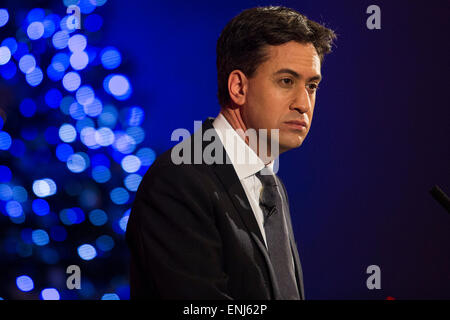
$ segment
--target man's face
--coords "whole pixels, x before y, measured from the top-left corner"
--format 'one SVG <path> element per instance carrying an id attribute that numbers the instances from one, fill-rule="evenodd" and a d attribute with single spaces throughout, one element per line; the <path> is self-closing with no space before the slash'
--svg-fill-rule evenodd
<path id="1" fill-rule="evenodd" d="M 251 78 L 248 78 L 248 87 L 245 102 L 242 106 L 241 114 L 247 128 L 262 129 L 268 129 L 268 148 L 270 148 L 270 129 L 279 129 L 279 152 L 281 153 L 301 145 L 310 129 L 314 109 L 317 86 L 321 78 L 320 72 L 321 62 L 316 50 L 311 43 L 305 44 L 292 41 L 282 45 L 266 47 L 269 59 L 259 66 Z M 300 121 L 304 125 L 295 125 L 287 123 L 291 121 Z"/>

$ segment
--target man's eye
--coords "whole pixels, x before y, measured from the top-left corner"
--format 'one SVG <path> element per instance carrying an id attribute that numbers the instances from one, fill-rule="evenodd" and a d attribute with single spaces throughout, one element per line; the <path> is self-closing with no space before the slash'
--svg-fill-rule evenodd
<path id="1" fill-rule="evenodd" d="M 319 88 L 317 84 L 313 83 L 307 85 L 307 89 L 314 91 L 318 90 L 318 88 Z"/>
<path id="2" fill-rule="evenodd" d="M 291 86 L 293 83 L 292 79 L 288 78 L 284 78 L 280 80 L 282 85 L 285 86 Z"/>

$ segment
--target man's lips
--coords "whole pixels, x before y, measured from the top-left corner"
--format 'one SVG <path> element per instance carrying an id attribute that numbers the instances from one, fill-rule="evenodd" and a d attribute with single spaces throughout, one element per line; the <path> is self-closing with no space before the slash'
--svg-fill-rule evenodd
<path id="1" fill-rule="evenodd" d="M 288 121 L 284 123 L 288 125 L 288 126 L 293 128 L 296 129 L 301 130 L 305 130 L 307 128 L 307 124 L 306 121 L 298 120 L 291 120 L 293 121 Z"/>

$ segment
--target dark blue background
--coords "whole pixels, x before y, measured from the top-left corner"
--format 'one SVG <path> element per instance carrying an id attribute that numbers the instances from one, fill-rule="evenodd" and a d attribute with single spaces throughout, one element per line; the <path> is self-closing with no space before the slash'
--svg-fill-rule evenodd
<path id="1" fill-rule="evenodd" d="M 242 0 L 222 2 L 200 1 L 141 2 L 127 1 L 110 1 L 104 26 L 106 41 L 121 48 L 133 75 L 135 100 L 142 104 L 147 113 L 145 127 L 147 134 L 146 143 L 159 153 L 174 145 L 169 136 L 175 128 L 186 128 L 192 132 L 194 119 L 200 121 L 219 112 L 216 91 L 215 45 L 220 32 L 229 20 L 243 9 L 259 5 L 277 4 L 292 7 L 335 30 L 338 36 L 334 52 L 326 57 L 322 70 L 324 78 L 319 91 L 312 128 L 306 141 L 300 148 L 281 155 L 279 175 L 286 184 L 290 198 L 291 212 L 303 267 L 306 294 L 309 299 L 382 299 L 391 296 L 397 299 L 450 298 L 450 216 L 428 193 L 435 183 L 449 194 L 449 141 L 448 64 L 449 1 L 248 1 Z M 367 30 L 366 25 L 366 7 L 375 3 L 381 7 L 381 30 Z M 381 267 L 381 290 L 368 290 L 366 286 L 366 267 L 373 264 Z"/>

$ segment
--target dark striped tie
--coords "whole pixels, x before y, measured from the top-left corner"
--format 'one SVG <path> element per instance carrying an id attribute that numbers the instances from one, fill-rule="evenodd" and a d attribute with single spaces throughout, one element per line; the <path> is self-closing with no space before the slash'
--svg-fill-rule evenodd
<path id="1" fill-rule="evenodd" d="M 281 195 L 281 187 L 278 189 L 274 174 L 265 168 L 255 174 L 263 185 L 260 196 L 260 206 L 264 214 L 264 226 L 269 256 L 274 269 L 281 295 L 283 300 L 299 300 L 299 294 L 295 279 L 295 274 L 292 265 L 292 255 L 284 213 Z"/>

